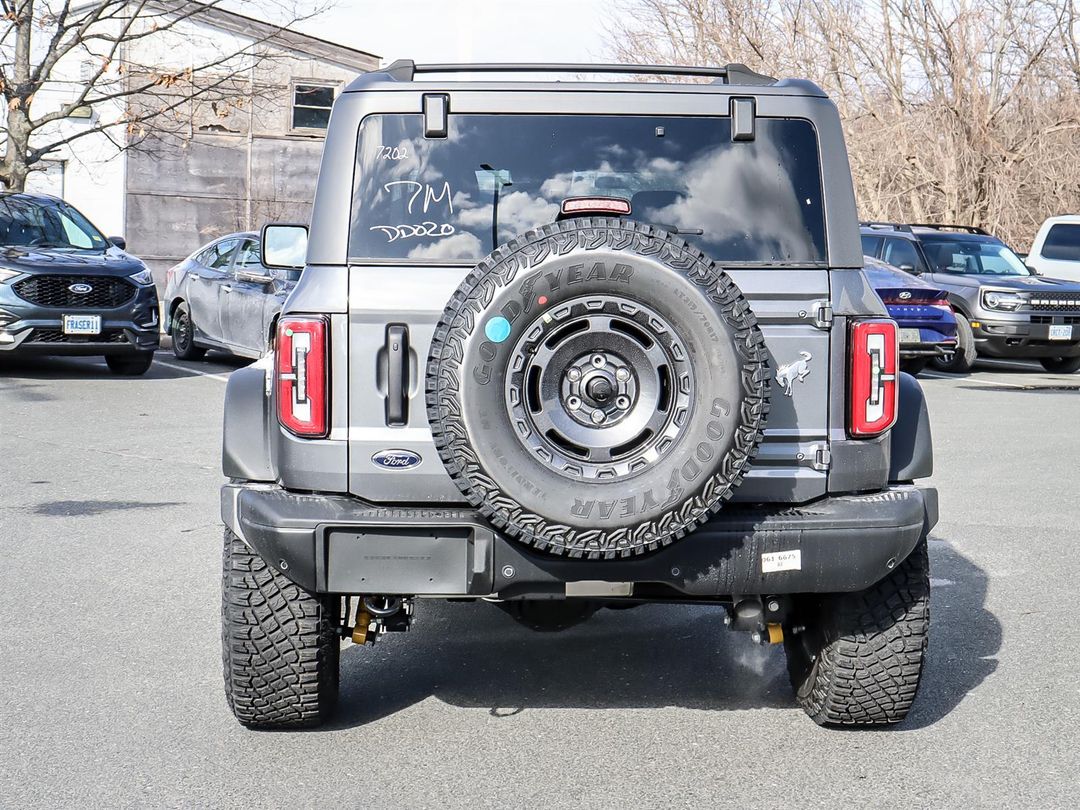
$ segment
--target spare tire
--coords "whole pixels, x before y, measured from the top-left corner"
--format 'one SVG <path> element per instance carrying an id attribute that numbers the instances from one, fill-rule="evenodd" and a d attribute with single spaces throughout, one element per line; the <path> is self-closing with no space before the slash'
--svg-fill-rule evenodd
<path id="1" fill-rule="evenodd" d="M 470 502 L 498 528 L 527 545 L 556 555 L 601 559 L 633 557 L 670 544 L 707 519 L 740 484 L 762 437 L 768 406 L 769 385 L 765 342 L 746 300 L 729 277 L 706 256 L 674 234 L 647 225 L 609 218 L 580 218 L 544 226 L 506 244 L 480 262 L 453 295 L 434 332 L 426 376 L 427 409 L 435 444 L 447 471 Z"/>

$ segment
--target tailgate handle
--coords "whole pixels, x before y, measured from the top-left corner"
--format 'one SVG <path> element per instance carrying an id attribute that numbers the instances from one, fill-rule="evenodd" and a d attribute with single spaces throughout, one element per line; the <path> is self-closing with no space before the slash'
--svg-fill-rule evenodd
<path id="1" fill-rule="evenodd" d="M 402 426 L 408 423 L 409 352 L 409 338 L 407 325 L 391 324 L 386 328 L 385 350 L 387 361 L 387 393 L 385 403 L 385 421 L 388 426 Z"/>

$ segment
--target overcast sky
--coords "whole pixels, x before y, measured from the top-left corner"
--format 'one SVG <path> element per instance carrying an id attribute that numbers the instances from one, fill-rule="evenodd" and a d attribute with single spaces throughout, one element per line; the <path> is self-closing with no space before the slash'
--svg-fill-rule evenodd
<path id="1" fill-rule="evenodd" d="M 387 62 L 406 57 L 417 62 L 564 61 L 600 61 L 605 49 L 603 26 L 606 9 L 612 8 L 610 0 L 421 0 L 339 0 L 335 9 L 300 28 L 323 38 L 378 54 Z"/>

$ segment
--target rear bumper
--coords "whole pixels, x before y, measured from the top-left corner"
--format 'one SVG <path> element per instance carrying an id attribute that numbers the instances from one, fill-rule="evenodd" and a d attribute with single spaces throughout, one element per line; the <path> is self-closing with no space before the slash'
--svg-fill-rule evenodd
<path id="1" fill-rule="evenodd" d="M 921 357 L 943 357 L 951 355 L 956 350 L 956 343 L 955 338 L 947 341 L 935 342 L 901 343 L 900 348 L 900 358 L 907 359 Z"/>
<path id="2" fill-rule="evenodd" d="M 727 506 L 715 519 L 671 546 L 641 558 L 615 561 L 570 560 L 537 554 L 501 535 L 471 509 L 377 507 L 351 497 L 292 493 L 266 484 L 226 484 L 222 489 L 222 520 L 261 556 L 300 586 L 311 592 L 516 598 L 565 595 L 568 583 L 633 583 L 634 599 L 724 599 L 737 595 L 854 591 L 864 589 L 886 576 L 937 523 L 937 491 L 933 489 L 901 484 L 879 493 L 831 497 L 783 510 Z M 762 572 L 762 556 L 788 551 L 786 570 Z"/>

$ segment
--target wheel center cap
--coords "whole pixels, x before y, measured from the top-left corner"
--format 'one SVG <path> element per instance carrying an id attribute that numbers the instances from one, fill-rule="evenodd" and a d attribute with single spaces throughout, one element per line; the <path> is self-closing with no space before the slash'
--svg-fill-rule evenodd
<path id="1" fill-rule="evenodd" d="M 611 396 L 614 390 L 610 381 L 605 377 L 598 377 L 589 381 L 586 387 L 586 392 L 590 398 L 601 403 L 606 402 Z"/>

